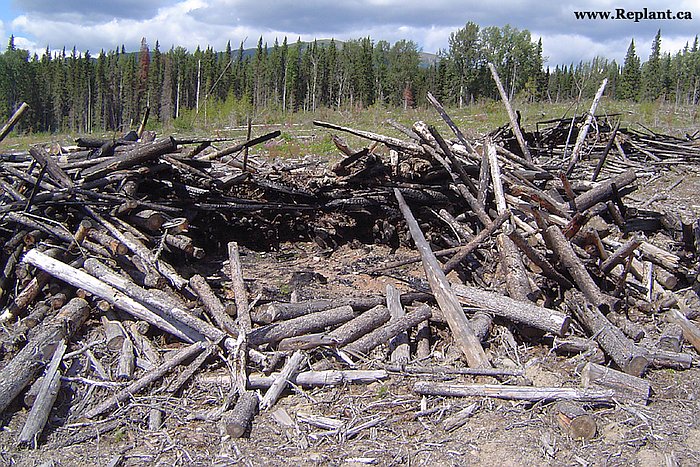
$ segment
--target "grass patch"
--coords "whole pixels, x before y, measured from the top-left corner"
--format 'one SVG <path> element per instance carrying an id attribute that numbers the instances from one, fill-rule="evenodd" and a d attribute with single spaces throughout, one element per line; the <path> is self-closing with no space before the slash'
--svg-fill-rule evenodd
<path id="1" fill-rule="evenodd" d="M 410 128 L 418 120 L 436 126 L 445 137 L 452 137 L 452 133 L 434 109 L 424 107 L 413 109 L 390 108 L 378 105 L 365 109 L 348 109 L 342 110 L 320 109 L 314 112 L 285 113 L 278 110 L 265 109 L 256 113 L 241 102 L 228 102 L 218 107 L 211 105 L 204 111 L 185 110 L 167 128 L 156 121 L 151 121 L 147 127 L 162 135 L 233 137 L 240 141 L 245 140 L 247 115 L 251 116 L 254 137 L 279 128 L 283 135 L 265 145 L 251 149 L 251 153 L 283 158 L 298 157 L 310 154 L 325 157 L 339 157 L 331 138 L 334 132 L 314 126 L 312 122 L 318 120 L 405 139 L 409 138 L 386 122 L 390 119 Z M 698 107 L 678 106 L 661 102 L 636 103 L 603 99 L 597 109 L 596 114 L 620 114 L 623 126 L 639 129 L 645 127 L 657 132 L 681 137 L 687 132 L 695 132 L 698 124 Z M 453 120 L 469 138 L 479 138 L 501 126 L 508 124 L 509 120 L 502 102 L 490 100 L 463 107 L 446 109 Z M 582 114 L 590 109 L 590 101 L 551 103 L 532 103 L 516 100 L 513 105 L 522 115 L 521 123 L 526 130 L 534 131 L 536 122 Z M 0 144 L 0 152 L 26 151 L 31 145 L 54 142 L 64 145 L 73 145 L 77 135 L 40 133 L 19 135 L 12 133 Z M 353 149 L 361 149 L 369 144 L 367 140 L 347 134 L 340 134 Z M 94 134 L 111 139 L 115 134 Z"/>

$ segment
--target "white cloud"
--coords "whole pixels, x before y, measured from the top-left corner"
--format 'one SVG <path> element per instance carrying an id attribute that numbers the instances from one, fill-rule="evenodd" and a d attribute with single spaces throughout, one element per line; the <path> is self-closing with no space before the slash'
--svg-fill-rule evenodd
<path id="1" fill-rule="evenodd" d="M 129 50 L 137 50 L 144 35 L 152 47 L 158 39 L 163 50 L 172 46 L 183 46 L 191 50 L 210 45 L 220 51 L 229 39 L 234 46 L 245 40 L 245 47 L 254 47 L 261 34 L 269 44 L 286 36 L 289 41 L 334 38 L 342 40 L 369 36 L 375 40 L 395 41 L 401 39 L 413 40 L 427 53 L 447 48 L 449 35 L 470 20 L 484 27 L 509 24 L 519 29 L 530 29 L 534 41 L 542 36 L 545 55 L 549 56 L 550 64 L 577 62 L 598 55 L 621 60 L 631 39 L 635 38 L 639 57 L 646 59 L 651 41 L 658 28 L 662 29 L 663 50 L 677 51 L 697 33 L 697 21 L 649 21 L 636 23 L 628 21 L 575 20 L 573 12 L 577 10 L 612 10 L 619 8 L 639 10 L 638 3 L 631 0 L 590 0 L 584 3 L 572 1 L 558 5 L 534 0 L 515 0 L 507 3 L 478 0 L 346 0 L 342 2 L 283 0 L 120 0 L 108 4 L 91 0 L 66 0 L 58 3 L 53 0 L 24 0 L 14 3 L 23 14 L 0 28 L 6 34 L 14 33 L 26 48 L 43 50 L 46 45 L 95 51 L 112 49 L 123 44 Z M 681 0 L 671 8 L 691 11 L 700 17 L 697 0 Z M 644 5 L 650 9 L 666 10 L 669 4 L 659 0 L 648 0 Z"/>

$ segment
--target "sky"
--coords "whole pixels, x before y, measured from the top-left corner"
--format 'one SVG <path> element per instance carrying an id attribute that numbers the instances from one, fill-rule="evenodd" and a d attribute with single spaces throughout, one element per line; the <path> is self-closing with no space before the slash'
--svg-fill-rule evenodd
<path id="1" fill-rule="evenodd" d="M 270 44 L 285 37 L 290 41 L 334 38 L 340 40 L 368 37 L 392 43 L 401 39 L 413 40 L 425 52 L 434 53 L 448 48 L 449 35 L 471 21 L 483 27 L 510 25 L 519 29 L 528 29 L 535 41 L 542 37 L 546 66 L 574 63 L 600 56 L 622 62 L 630 41 L 634 37 L 637 53 L 644 62 L 648 57 L 653 37 L 660 28 L 662 36 L 662 51 L 675 53 L 700 33 L 700 0 L 647 0 L 643 2 L 628 0 L 586 0 L 547 2 L 540 0 L 491 1 L 487 0 L 309 0 L 114 0 L 105 2 L 94 0 L 0 0 L 0 37 L 7 39 L 12 34 L 18 47 L 41 53 L 47 46 L 54 50 L 66 49 L 89 50 L 95 56 L 100 49 L 109 50 L 124 45 L 127 50 L 137 51 L 143 36 L 152 48 L 158 39 L 162 51 L 179 45 L 193 51 L 199 46 L 223 50 L 229 40 L 235 49 L 243 41 L 246 48 L 254 48 L 260 36 Z M 609 11 L 616 16 L 620 7 L 626 15 L 645 9 L 650 12 L 671 10 L 672 14 L 688 12 L 693 19 L 651 19 L 629 20 L 575 19 L 575 11 Z"/>

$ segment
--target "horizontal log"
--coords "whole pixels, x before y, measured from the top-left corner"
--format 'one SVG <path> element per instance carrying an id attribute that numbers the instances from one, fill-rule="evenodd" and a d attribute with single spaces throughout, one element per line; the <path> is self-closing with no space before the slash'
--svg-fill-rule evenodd
<path id="1" fill-rule="evenodd" d="M 570 321 L 569 317 L 560 312 L 542 307 L 530 302 L 521 301 L 496 293 L 465 285 L 452 283 L 452 288 L 461 302 L 466 305 L 481 308 L 495 315 L 520 324 L 524 324 L 561 337 L 566 334 Z"/>
<path id="2" fill-rule="evenodd" d="M 534 402 L 540 402 L 565 400 L 594 403 L 605 403 L 609 404 L 613 402 L 614 392 L 610 390 L 598 390 L 571 388 L 516 386 L 476 384 L 469 385 L 447 384 L 430 381 L 421 381 L 414 384 L 413 391 L 418 394 L 425 395 L 456 397 L 487 397 L 511 400 L 522 400 Z"/>

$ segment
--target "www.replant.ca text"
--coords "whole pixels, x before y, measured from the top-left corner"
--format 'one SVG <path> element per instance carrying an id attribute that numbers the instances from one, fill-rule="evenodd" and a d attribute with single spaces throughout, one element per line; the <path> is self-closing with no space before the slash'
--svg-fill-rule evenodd
<path id="1" fill-rule="evenodd" d="M 599 11 L 574 11 L 575 18 L 579 20 L 624 20 L 638 22 L 652 20 L 692 20 L 692 12 L 688 11 L 674 11 L 670 9 L 665 10 L 652 10 L 645 8 L 638 10 L 628 10 L 621 8 L 616 8 L 615 10 Z"/>

